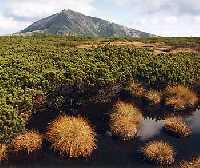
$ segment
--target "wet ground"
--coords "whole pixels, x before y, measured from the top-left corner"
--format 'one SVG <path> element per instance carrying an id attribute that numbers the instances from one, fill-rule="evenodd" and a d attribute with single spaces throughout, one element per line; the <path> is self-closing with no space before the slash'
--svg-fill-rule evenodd
<path id="1" fill-rule="evenodd" d="M 165 140 L 172 144 L 175 147 L 177 155 L 176 158 L 176 163 L 183 159 L 187 160 L 196 155 L 200 155 L 200 110 L 196 110 L 193 114 L 184 118 L 189 124 L 192 128 L 193 132 L 192 136 L 185 138 L 180 138 L 172 136 L 163 131 L 163 120 L 156 120 L 149 118 L 144 119 L 142 123 L 136 139 L 131 141 L 122 141 L 119 139 L 111 137 L 109 132 L 104 133 L 98 135 L 98 150 L 95 151 L 91 159 L 85 160 L 72 160 L 62 159 L 54 153 L 50 151 L 45 152 L 40 160 L 28 162 L 27 161 L 18 163 L 13 163 L 5 164 L 0 166 L 2 168 L 65 168 L 126 168 L 157 168 L 159 167 L 144 160 L 140 152 L 141 147 L 147 142 L 151 140 L 160 139 Z M 177 167 L 175 163 L 175 167 Z"/>

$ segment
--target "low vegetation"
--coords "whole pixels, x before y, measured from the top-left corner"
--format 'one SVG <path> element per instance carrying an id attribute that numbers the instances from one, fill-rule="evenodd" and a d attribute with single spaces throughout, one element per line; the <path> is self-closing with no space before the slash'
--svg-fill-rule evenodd
<path id="1" fill-rule="evenodd" d="M 154 105 L 156 105 L 160 103 L 162 98 L 162 94 L 158 91 L 153 89 L 146 89 L 140 82 L 132 81 L 130 85 L 129 83 L 128 90 L 133 97 L 137 100 L 139 99 L 146 100 L 149 104 Z"/>
<path id="2" fill-rule="evenodd" d="M 163 141 L 152 141 L 147 144 L 146 144 L 142 150 L 143 153 L 145 158 L 149 160 L 157 163 L 162 165 L 163 164 L 169 165 L 173 163 L 175 159 L 175 152 L 172 146 L 169 144 Z"/>
<path id="3" fill-rule="evenodd" d="M 0 103 L 0 137 L 0 141 L 4 143 L 5 143 L 9 142 L 12 138 L 20 132 L 21 132 L 25 129 L 25 125 L 24 121 L 20 115 L 18 115 L 17 111 L 11 105 L 7 105 L 4 103 Z"/>
<path id="4" fill-rule="evenodd" d="M 178 110 L 182 110 L 182 109 L 194 107 L 197 103 L 198 101 L 198 97 L 196 93 L 190 89 L 181 85 L 178 85 L 174 86 L 170 86 L 166 88 L 165 95 L 166 96 L 165 103 L 166 105 L 171 106 Z"/>
<path id="5" fill-rule="evenodd" d="M 6 146 L 11 146 L 14 152 L 22 152 L 28 155 L 40 149 L 42 144 L 42 136 L 36 132 L 32 131 L 24 132 L 28 129 L 36 129 L 41 124 L 43 128 L 41 133 L 44 134 L 44 130 L 48 127 L 46 137 L 53 149 L 63 156 L 71 158 L 83 157 L 84 158 L 89 157 L 96 148 L 96 134 L 93 129 L 85 119 L 80 117 L 70 117 L 69 115 L 74 116 L 83 115 L 82 111 L 86 112 L 85 107 L 97 103 L 111 106 L 113 102 L 116 102 L 110 115 L 109 122 L 110 129 L 114 135 L 126 140 L 132 139 L 137 135 L 139 124 L 142 119 L 141 111 L 133 104 L 121 101 L 118 101 L 122 90 L 128 89 L 132 95 L 133 101 L 138 100 L 144 100 L 150 108 L 145 115 L 151 115 L 158 104 L 162 104 L 158 107 L 170 107 L 163 110 L 174 108 L 176 110 L 181 110 L 195 107 L 198 101 L 197 95 L 189 88 L 193 88 L 199 92 L 200 70 L 200 56 L 199 52 L 163 52 L 156 55 L 152 47 L 145 47 L 139 48 L 133 45 L 126 46 L 126 43 L 115 43 L 115 41 L 140 41 L 146 43 L 163 43 L 171 46 L 175 48 L 179 45 L 190 45 L 198 49 L 200 43 L 199 38 L 174 38 L 124 39 L 109 39 L 105 38 L 95 39 L 80 37 L 68 37 L 41 35 L 36 34 L 31 37 L 0 37 L 0 143 L 5 144 L 0 147 L 0 160 L 6 159 L 7 150 Z M 162 141 L 153 141 L 145 146 L 143 151 L 146 158 L 161 164 L 171 164 L 174 160 L 175 153 L 172 146 Z M 186 136 L 191 134 L 189 127 L 179 120 L 166 120 L 165 127 L 169 130 L 182 136 Z M 96 115 L 99 116 L 94 108 L 92 115 L 88 114 L 83 114 L 89 118 Z M 79 48 L 82 45 L 90 46 L 94 45 L 94 48 L 87 47 Z M 107 121 L 107 115 L 102 114 L 106 117 L 100 121 Z M 54 119 L 62 113 L 64 115 Z M 107 122 L 102 124 L 107 126 Z M 145 109 L 140 106 L 143 111 Z M 48 125 L 49 121 L 53 121 Z"/>
<path id="6" fill-rule="evenodd" d="M 8 150 L 7 152 L 8 148 L 7 150 L 7 145 L 5 144 L 0 144 L 0 162 L 6 159 L 7 159 L 7 158 Z"/>
<path id="7" fill-rule="evenodd" d="M 142 84 L 138 82 L 134 81 L 132 81 L 128 89 L 133 97 L 139 98 L 140 97 L 144 97 L 146 93 L 146 90 Z"/>
<path id="8" fill-rule="evenodd" d="M 186 137 L 192 134 L 192 130 L 183 119 L 184 118 L 178 117 L 170 117 L 165 120 L 165 124 L 164 126 L 165 130 L 172 134 L 177 135 L 182 137 Z"/>
<path id="9" fill-rule="evenodd" d="M 20 153 L 22 152 L 28 154 L 28 155 L 34 152 L 41 150 L 43 140 L 42 136 L 38 133 L 34 131 L 28 131 L 24 133 L 17 136 L 13 139 L 11 143 L 12 149 L 15 153 Z"/>
<path id="10" fill-rule="evenodd" d="M 56 119 L 56 120 L 51 123 L 50 123 L 47 134 L 47 138 L 51 144 L 53 149 L 59 152 L 61 155 L 72 158 L 82 157 L 86 157 L 90 156 L 96 147 L 96 135 L 94 131 L 85 119 L 78 117 L 61 116 Z"/>
<path id="11" fill-rule="evenodd" d="M 132 104 L 126 102 L 120 101 L 119 101 L 114 105 L 112 113 L 110 115 L 110 128 L 113 134 L 120 137 L 125 140 L 131 139 L 135 137 L 137 135 L 138 127 L 139 124 L 142 119 L 142 115 L 139 109 Z"/>
<path id="12" fill-rule="evenodd" d="M 182 161 L 180 164 L 180 168 L 199 168 L 200 166 L 200 157 L 196 157 L 194 158 L 190 161 Z"/>
<path id="13" fill-rule="evenodd" d="M 162 97 L 160 92 L 159 91 L 151 90 L 149 91 L 147 91 L 145 95 L 145 97 L 150 103 L 151 104 L 156 105 L 160 103 L 161 103 L 161 101 Z"/>

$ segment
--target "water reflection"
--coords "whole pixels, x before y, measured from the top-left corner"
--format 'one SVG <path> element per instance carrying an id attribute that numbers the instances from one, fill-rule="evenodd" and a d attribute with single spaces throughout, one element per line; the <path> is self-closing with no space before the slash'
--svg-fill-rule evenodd
<path id="1" fill-rule="evenodd" d="M 187 118 L 187 120 L 190 124 L 192 128 L 193 133 L 200 133 L 200 110 L 196 110 L 193 114 L 193 115 Z"/>
<path id="2" fill-rule="evenodd" d="M 192 128 L 193 129 L 193 133 L 191 137 L 181 139 L 170 135 L 162 131 L 163 124 L 163 120 L 157 120 L 150 118 L 145 118 L 141 124 L 140 129 L 138 133 L 139 138 L 135 140 L 131 141 L 122 141 L 118 139 L 112 138 L 111 136 L 99 135 L 98 140 L 98 150 L 94 154 L 91 159 L 85 160 L 63 160 L 59 158 L 56 154 L 50 151 L 46 151 L 42 160 L 32 162 L 13 164 L 15 163 L 9 163 L 9 165 L 1 165 L 0 168 L 63 168 L 133 168 L 131 167 L 140 168 L 156 168 L 160 167 L 148 163 L 143 160 L 139 154 L 138 156 L 138 150 L 144 145 L 144 141 L 147 142 L 150 140 L 159 139 L 166 140 L 175 147 L 177 154 L 176 160 L 189 159 L 194 155 L 200 155 L 200 142 L 199 144 L 200 136 L 200 110 L 196 110 L 191 116 L 186 117 L 186 119 Z"/>
<path id="3" fill-rule="evenodd" d="M 140 128 L 138 134 L 139 138 L 143 140 L 145 140 L 155 136 L 156 135 L 160 134 L 160 132 L 164 124 L 165 123 L 161 120 L 156 120 L 151 118 L 147 118 L 143 120 L 140 126 Z"/>

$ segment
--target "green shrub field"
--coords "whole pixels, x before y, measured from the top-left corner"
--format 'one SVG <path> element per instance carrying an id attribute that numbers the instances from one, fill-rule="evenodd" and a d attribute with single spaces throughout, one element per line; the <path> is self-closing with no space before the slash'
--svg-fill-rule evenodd
<path id="1" fill-rule="evenodd" d="M 34 97 L 38 92 L 46 95 L 47 99 L 51 99 L 62 107 L 67 107 L 71 108 L 76 107 L 93 100 L 105 101 L 101 95 L 108 95 L 107 93 L 113 92 L 110 97 L 115 96 L 118 90 L 126 86 L 130 81 L 135 80 L 139 81 L 149 88 L 162 89 L 170 84 L 177 84 L 192 85 L 200 80 L 200 53 L 188 53 L 166 54 L 154 55 L 151 49 L 139 49 L 124 47 L 120 47 L 108 45 L 95 48 L 85 49 L 79 49 L 74 47 L 83 41 L 95 41 L 91 39 L 87 39 L 71 37 L 40 37 L 35 36 L 31 37 L 0 37 L 0 114 L 0 141 L 6 141 L 20 131 L 24 129 L 27 118 L 24 116 L 24 112 L 31 116 L 34 106 Z"/>

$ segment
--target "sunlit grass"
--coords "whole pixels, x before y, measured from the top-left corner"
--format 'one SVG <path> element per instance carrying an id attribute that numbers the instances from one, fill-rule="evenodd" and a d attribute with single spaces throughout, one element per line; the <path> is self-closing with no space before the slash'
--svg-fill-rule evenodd
<path id="1" fill-rule="evenodd" d="M 182 137 L 184 137 L 188 136 L 192 134 L 192 130 L 183 119 L 184 118 L 178 117 L 168 117 L 170 118 L 166 118 L 164 127 L 167 131 Z"/>
<path id="2" fill-rule="evenodd" d="M 180 164 L 180 168 L 200 168 L 200 157 L 195 157 L 197 158 L 194 158 L 190 161 L 182 161 Z"/>
<path id="3" fill-rule="evenodd" d="M 28 154 L 33 153 L 31 152 L 39 151 L 41 149 L 43 140 L 42 136 L 38 133 L 34 131 L 28 131 L 24 133 L 19 135 L 12 140 L 11 145 L 14 152 L 24 152 Z"/>
<path id="4" fill-rule="evenodd" d="M 66 156 L 72 158 L 82 157 L 86 157 L 90 156 L 96 147 L 96 135 L 94 131 L 91 126 L 90 126 L 86 120 L 80 117 L 61 116 L 56 119 L 56 120 L 51 123 L 50 123 L 47 134 L 47 137 L 52 146 L 54 150 L 58 151 L 61 155 Z"/>
<path id="5" fill-rule="evenodd" d="M 175 152 L 172 146 L 169 144 L 163 141 L 152 141 L 147 144 L 146 144 L 142 150 L 143 153 L 145 157 L 146 158 L 151 161 L 155 162 L 159 164 L 166 164 L 168 165 L 173 163 L 174 162 Z"/>
<path id="6" fill-rule="evenodd" d="M 149 90 L 144 87 L 141 83 L 134 81 L 130 84 L 129 85 L 128 90 L 134 98 L 139 99 L 137 98 L 144 100 L 145 100 L 154 105 L 159 104 L 161 101 L 162 96 L 161 92 L 160 92 L 156 90 L 149 89 Z"/>
<path id="7" fill-rule="evenodd" d="M 159 104 L 161 101 L 161 93 L 157 91 L 151 90 L 149 91 L 147 91 L 145 95 L 145 98 L 150 102 L 153 104 Z"/>
<path id="8" fill-rule="evenodd" d="M 138 82 L 134 81 L 129 85 L 129 90 L 134 97 L 144 97 L 146 93 L 146 89 L 142 86 L 143 85 Z"/>
<path id="9" fill-rule="evenodd" d="M 113 110 L 110 116 L 110 128 L 113 134 L 118 136 L 126 140 L 131 139 L 135 137 L 137 133 L 137 129 L 138 125 L 142 119 L 142 115 L 139 109 L 130 103 L 119 101 L 114 105 Z"/>
<path id="10" fill-rule="evenodd" d="M 195 105 L 198 101 L 198 97 L 196 93 L 190 89 L 184 86 L 178 85 L 176 86 L 170 86 L 166 88 L 165 95 L 165 104 L 169 106 L 173 106 L 174 108 L 179 110 L 187 108 L 194 107 Z"/>
<path id="11" fill-rule="evenodd" d="M 0 162 L 6 159 L 7 159 L 7 152 L 8 154 L 7 149 L 7 145 L 5 144 L 0 144 Z"/>

